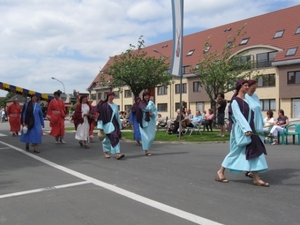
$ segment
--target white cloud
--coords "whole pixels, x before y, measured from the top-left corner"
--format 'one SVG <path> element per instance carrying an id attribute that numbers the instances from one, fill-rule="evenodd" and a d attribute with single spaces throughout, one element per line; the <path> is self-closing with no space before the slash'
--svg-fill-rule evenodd
<path id="1" fill-rule="evenodd" d="M 172 23 L 171 0 L 165 0 L 67 0 L 63 1 L 57 0 L 28 0 L 24 1 L 14 0 L 0 0 L 0 81 L 42 92 L 52 93 L 55 89 L 62 89 L 62 85 L 50 77 L 55 77 L 64 83 L 67 92 L 71 93 L 74 89 L 84 92 L 97 74 L 100 68 L 104 66 L 109 57 L 126 50 L 130 43 L 136 44 L 139 36 L 143 35 L 148 45 L 158 40 L 163 41 L 169 38 L 162 39 L 161 35 L 172 37 Z M 300 3 L 300 0 L 287 1 L 273 0 L 262 1 L 254 0 L 242 2 L 239 0 L 185 0 L 185 12 L 184 16 L 185 28 L 194 32 L 265 13 L 274 10 Z M 0 91 L 1 96 L 6 95 L 5 91 Z"/>

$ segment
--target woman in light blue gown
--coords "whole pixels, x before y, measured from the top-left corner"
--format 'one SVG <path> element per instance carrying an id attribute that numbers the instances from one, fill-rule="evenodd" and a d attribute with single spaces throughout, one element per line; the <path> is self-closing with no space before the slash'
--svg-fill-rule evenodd
<path id="1" fill-rule="evenodd" d="M 118 109 L 118 105 L 114 104 L 113 102 L 114 96 L 114 92 L 109 92 L 105 101 L 100 102 L 97 106 L 97 110 L 99 114 L 99 119 L 98 123 L 97 128 L 103 130 L 106 135 L 102 143 L 104 155 L 104 157 L 108 159 L 110 158 L 110 154 L 115 154 L 117 160 L 121 159 L 126 156 L 125 155 L 120 153 L 120 149 L 121 129 L 122 127 L 120 119 Z"/>
<path id="2" fill-rule="evenodd" d="M 236 83 L 236 92 L 233 97 L 231 102 L 231 106 L 233 125 L 230 135 L 230 151 L 223 161 L 221 167 L 218 171 L 215 180 L 224 183 L 228 182 L 224 174 L 226 169 L 233 173 L 242 173 L 245 171 L 249 171 L 253 173 L 253 184 L 259 186 L 269 187 L 269 183 L 267 183 L 261 180 L 257 172 L 265 172 L 268 168 L 267 163 L 265 157 L 266 151 L 265 147 L 263 143 L 258 135 L 254 135 L 256 132 L 254 121 L 254 112 L 249 106 L 248 101 L 244 98 L 249 88 L 248 83 L 250 81 L 242 80 Z M 245 135 L 251 136 L 251 140 L 250 144 L 242 146 L 238 146 L 237 141 Z"/>
<path id="3" fill-rule="evenodd" d="M 142 142 L 142 148 L 145 152 L 146 157 L 147 156 L 151 156 L 152 154 L 148 152 L 149 148 L 152 146 L 156 133 L 156 118 L 158 113 L 155 105 L 152 101 L 148 100 L 150 99 L 150 93 L 146 91 L 143 94 L 143 98 L 140 102 L 139 105 L 139 109 L 141 109 L 137 111 L 137 119 L 140 125 L 140 130 Z"/>

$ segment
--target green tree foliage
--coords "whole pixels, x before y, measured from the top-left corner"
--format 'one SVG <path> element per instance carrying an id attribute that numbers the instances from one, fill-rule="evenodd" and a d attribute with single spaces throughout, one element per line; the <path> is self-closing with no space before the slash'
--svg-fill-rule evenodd
<path id="1" fill-rule="evenodd" d="M 235 32 L 234 36 L 229 36 L 221 52 L 215 51 L 207 51 L 211 45 L 209 36 L 204 46 L 204 58 L 200 61 L 198 65 L 193 71 L 200 79 L 199 81 L 201 86 L 205 89 L 211 100 L 212 103 L 216 97 L 218 93 L 226 93 L 230 91 L 234 90 L 236 81 L 240 79 L 250 78 L 251 77 L 256 76 L 258 72 L 253 70 L 253 60 L 246 61 L 243 57 L 244 54 L 237 54 L 233 55 L 233 52 L 236 47 L 236 40 L 238 36 L 243 36 L 246 32 L 242 33 L 246 25 L 244 25 L 239 29 Z M 252 75 L 255 71 L 256 75 Z"/>
<path id="2" fill-rule="evenodd" d="M 168 58 L 164 57 L 159 58 L 152 57 L 147 55 L 147 52 L 143 50 L 144 45 L 144 41 L 141 36 L 139 39 L 137 48 L 131 44 L 129 48 L 123 54 L 117 55 L 113 57 L 113 63 L 107 67 L 103 72 L 107 75 L 101 76 L 100 81 L 103 86 L 107 86 L 111 88 L 126 86 L 130 88 L 134 96 L 138 96 L 143 90 L 153 88 L 159 85 L 166 86 L 170 84 L 171 80 L 171 76 L 168 71 L 169 67 L 169 62 Z"/>
<path id="3" fill-rule="evenodd" d="M 6 105 L 6 101 L 13 97 L 15 94 L 16 93 L 8 92 L 6 95 L 6 97 L 0 100 L 0 106 L 4 107 Z"/>

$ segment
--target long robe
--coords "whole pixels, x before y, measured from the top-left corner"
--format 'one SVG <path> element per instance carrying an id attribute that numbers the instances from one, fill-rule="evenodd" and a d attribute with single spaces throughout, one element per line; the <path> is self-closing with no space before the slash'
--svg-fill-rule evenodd
<path id="1" fill-rule="evenodd" d="M 245 99 L 234 98 L 231 104 L 232 110 L 232 115 L 234 118 L 234 123 L 230 135 L 230 151 L 223 161 L 222 166 L 226 168 L 233 173 L 241 173 L 245 171 L 254 171 L 263 172 L 267 170 L 268 168 L 266 160 L 264 154 L 266 154 L 264 146 L 260 142 L 260 138 L 256 135 L 252 135 L 252 141 L 249 145 L 241 147 L 237 146 L 237 144 L 235 140 L 244 135 L 248 131 L 255 131 L 254 122 L 254 114 L 252 110 L 251 115 L 252 113 L 250 124 L 248 122 L 248 113 L 251 108 L 249 108 L 248 101 Z M 260 155 L 253 158 L 246 160 L 247 153 L 246 148 L 253 150 L 252 146 L 260 148 L 254 154 Z M 240 106 L 238 101 L 244 106 L 242 109 Z"/>
<path id="2" fill-rule="evenodd" d="M 129 122 L 133 124 L 134 132 L 134 138 L 136 141 L 140 141 L 141 139 L 140 126 L 137 120 L 136 110 L 138 110 L 137 107 L 138 107 L 137 104 L 134 104 L 131 109 L 129 117 Z"/>
<path id="3" fill-rule="evenodd" d="M 33 121 L 33 125 L 31 129 L 28 129 L 27 133 L 25 135 L 22 130 L 22 133 L 21 131 L 20 141 L 25 143 L 29 143 L 38 144 L 42 143 L 42 127 L 44 126 L 44 122 L 43 115 L 40 105 L 37 103 L 33 103 L 33 111 L 29 116 L 32 118 L 29 118 Z M 27 122 L 26 116 L 28 116 L 26 113 L 26 104 L 23 108 L 24 109 L 22 112 L 21 121 L 23 124 L 26 120 Z M 26 103 L 27 105 L 28 107 L 28 103 Z"/>
<path id="4" fill-rule="evenodd" d="M 90 113 L 90 106 L 87 104 L 78 104 L 75 110 L 74 117 L 74 122 L 76 129 L 75 139 L 80 140 L 88 141 L 89 136 L 90 122 L 91 120 L 86 116 L 83 115 L 86 114 Z"/>
<path id="5" fill-rule="evenodd" d="M 103 129 L 106 136 L 102 142 L 103 150 L 103 152 L 109 152 L 112 154 L 118 154 L 120 153 L 120 149 L 121 129 L 122 127 L 118 111 L 118 105 L 117 105 L 113 103 L 109 103 L 105 101 L 106 102 L 102 102 L 98 107 L 97 105 L 99 116 L 98 126 L 97 128 L 99 129 Z M 111 125 L 110 122 L 111 120 L 114 128 L 113 132 L 109 132 L 109 129 Z"/>
<path id="6" fill-rule="evenodd" d="M 149 101 L 146 106 L 147 107 L 142 108 L 142 118 L 140 126 L 140 130 L 142 143 L 142 149 L 145 151 L 150 150 L 148 149 L 152 146 L 156 133 L 156 119 L 158 112 L 155 105 L 152 101 Z M 153 116 L 149 116 L 148 112 L 152 112 L 153 114 Z M 140 102 L 141 103 L 143 100 Z"/>
<path id="7" fill-rule="evenodd" d="M 65 121 L 66 111 L 65 106 L 63 101 L 59 99 L 59 100 L 54 99 L 52 100 L 51 100 L 48 106 L 47 113 L 47 115 L 50 119 L 50 124 L 51 130 L 50 135 L 56 137 L 60 136 L 64 136 L 65 132 L 65 128 L 64 119 Z"/>
<path id="8" fill-rule="evenodd" d="M 7 109 L 7 114 L 9 118 L 10 130 L 12 132 L 18 132 L 20 131 L 21 123 L 21 113 L 22 109 L 20 105 L 18 104 L 12 103 L 14 104 L 9 105 Z"/>

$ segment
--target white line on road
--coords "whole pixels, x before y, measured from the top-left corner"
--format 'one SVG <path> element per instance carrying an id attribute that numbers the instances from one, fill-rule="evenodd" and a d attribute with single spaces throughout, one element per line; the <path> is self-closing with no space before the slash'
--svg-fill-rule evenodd
<path id="1" fill-rule="evenodd" d="M 101 181 L 70 169 L 47 160 L 40 157 L 31 153 L 25 151 L 19 148 L 4 142 L 0 141 L 0 143 L 37 160 L 57 169 L 74 176 L 81 179 L 89 182 L 113 192 L 131 199 L 135 201 L 139 202 L 157 209 L 171 214 L 187 220 L 193 222 L 197 224 L 206 225 L 222 225 L 222 224 L 196 215 L 170 206 L 153 200 L 139 195 L 134 193 L 107 183 Z"/>
<path id="2" fill-rule="evenodd" d="M 5 149 L 9 149 L 9 147 L 1 147 L 0 150 Z"/>
<path id="3" fill-rule="evenodd" d="M 72 186 L 77 186 L 90 183 L 89 181 L 81 181 L 83 182 L 79 182 L 67 184 L 55 186 L 43 188 L 31 190 L 26 191 L 18 192 L 2 195 L 0 195 L 0 199 L 11 197 L 13 197 L 23 195 L 35 193 L 46 191 L 55 190 L 63 188 L 74 187 Z"/>

